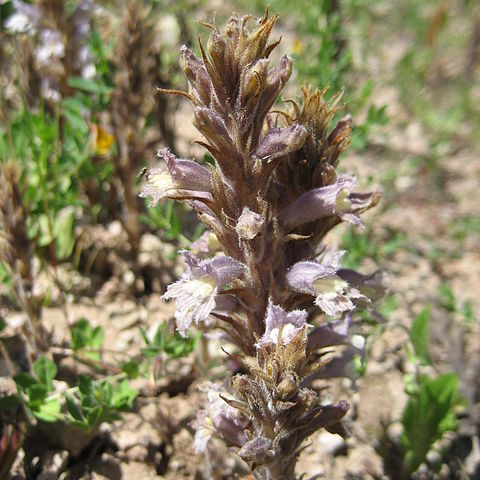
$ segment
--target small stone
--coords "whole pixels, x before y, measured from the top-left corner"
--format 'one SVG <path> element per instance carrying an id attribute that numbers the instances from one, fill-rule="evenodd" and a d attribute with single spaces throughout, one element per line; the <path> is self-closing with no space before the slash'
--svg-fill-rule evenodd
<path id="1" fill-rule="evenodd" d="M 392 442 L 397 443 L 399 440 L 403 432 L 403 427 L 401 423 L 399 422 L 392 422 L 388 427 L 387 433 L 388 437 Z"/>
<path id="2" fill-rule="evenodd" d="M 140 445 L 136 445 L 131 448 L 130 448 L 125 452 L 128 459 L 134 461 L 143 462 L 147 459 L 148 455 L 148 449 L 146 446 Z"/>
<path id="3" fill-rule="evenodd" d="M 116 237 L 120 236 L 123 232 L 123 228 L 120 222 L 120 221 L 115 220 L 117 221 L 113 221 L 107 226 L 108 233 L 114 237 Z"/>

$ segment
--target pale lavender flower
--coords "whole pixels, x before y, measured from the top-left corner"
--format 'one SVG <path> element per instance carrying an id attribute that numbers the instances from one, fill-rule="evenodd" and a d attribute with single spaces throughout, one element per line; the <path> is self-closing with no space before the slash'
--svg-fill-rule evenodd
<path id="1" fill-rule="evenodd" d="M 157 205 L 161 199 L 165 198 L 178 199 L 198 199 L 202 200 L 213 201 L 211 181 L 211 175 L 209 170 L 196 162 L 189 160 L 176 158 L 166 147 L 158 151 L 158 156 L 163 159 L 166 165 L 166 169 L 162 168 L 157 168 L 147 171 L 146 176 L 147 182 L 139 196 L 142 197 L 152 197 L 151 206 Z"/>
<path id="2" fill-rule="evenodd" d="M 196 430 L 194 442 L 194 448 L 197 454 L 205 451 L 207 444 L 214 433 L 220 433 L 227 442 L 239 447 L 243 445 L 247 440 L 244 430 L 248 423 L 248 419 L 238 410 L 229 405 L 226 401 L 221 398 L 220 394 L 226 398 L 229 396 L 228 392 L 220 386 L 209 382 L 204 385 L 203 389 L 207 394 L 206 408 L 197 414 L 196 420 L 192 421 L 192 427 Z"/>
<path id="3" fill-rule="evenodd" d="M 341 176 L 334 184 L 314 189 L 307 192 L 302 195 L 280 213 L 279 218 L 280 222 L 288 229 L 293 229 L 301 225 L 326 217 L 333 215 L 338 216 L 344 220 L 359 226 L 363 226 L 360 220 L 358 213 L 362 210 L 368 208 L 377 197 L 374 193 L 353 193 L 353 189 L 356 184 L 356 178 L 349 176 Z"/>
<path id="4" fill-rule="evenodd" d="M 259 214 L 252 211 L 247 207 L 244 207 L 242 213 L 238 219 L 236 227 L 236 231 L 239 237 L 245 240 L 251 240 L 253 239 L 264 230 L 265 221 L 263 217 Z"/>
<path id="5" fill-rule="evenodd" d="M 233 280 L 241 276 L 245 269 L 244 265 L 230 257 L 222 256 L 200 261 L 187 251 L 181 251 L 182 255 L 186 264 L 186 271 L 178 281 L 168 286 L 166 292 L 162 298 L 167 299 L 175 298 L 176 302 L 175 317 L 179 331 L 184 337 L 192 322 L 197 324 L 206 320 L 216 305 L 217 292 Z"/>
<path id="6" fill-rule="evenodd" d="M 366 297 L 373 302 L 383 297 L 387 290 L 387 279 L 385 273 L 381 271 L 377 271 L 370 275 L 364 275 L 353 270 L 347 269 L 339 269 L 337 272 L 338 276 L 347 282 L 351 286 L 358 289 Z M 364 302 L 360 301 L 358 305 L 365 306 Z"/>
<path id="7" fill-rule="evenodd" d="M 197 255 L 199 254 L 203 254 L 203 256 L 212 255 L 220 250 L 220 245 L 216 236 L 212 231 L 206 230 L 197 240 L 191 243 L 190 247 L 192 252 Z"/>
<path id="8" fill-rule="evenodd" d="M 339 260 L 345 252 L 343 251 L 335 254 L 331 259 L 324 257 L 322 260 L 323 263 L 307 261 L 295 263 L 287 274 L 287 281 L 292 288 L 297 291 L 315 296 L 315 302 L 318 307 L 327 314 L 333 316 L 341 312 L 352 310 L 355 306 L 352 299 L 367 299 L 358 290 L 352 287 L 344 280 L 337 275 L 339 264 Z"/>
<path id="9" fill-rule="evenodd" d="M 289 312 L 285 311 L 281 306 L 275 305 L 270 301 L 265 320 L 265 333 L 260 339 L 258 345 L 264 345 L 271 344 L 276 345 L 278 342 L 278 337 L 282 326 L 282 343 L 287 344 L 296 336 L 299 331 L 311 326 L 307 321 L 308 313 L 304 310 L 294 310 Z"/>
<path id="10" fill-rule="evenodd" d="M 325 379 L 329 378 L 342 377 L 348 378 L 355 381 L 359 376 L 355 368 L 354 360 L 356 356 L 360 356 L 363 363 L 365 356 L 365 337 L 357 334 L 353 335 L 349 335 L 352 317 L 349 312 L 340 320 L 321 325 L 315 328 L 310 334 L 308 338 L 308 349 L 313 350 L 340 345 L 344 345 L 343 351 L 338 355 L 334 356 L 326 365 L 305 379 L 305 384 L 311 383 L 315 379 L 320 378 Z"/>

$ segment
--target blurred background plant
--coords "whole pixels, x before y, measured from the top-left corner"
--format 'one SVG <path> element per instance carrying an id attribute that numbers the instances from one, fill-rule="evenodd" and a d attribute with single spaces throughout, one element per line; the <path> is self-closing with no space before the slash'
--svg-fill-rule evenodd
<path id="1" fill-rule="evenodd" d="M 165 230 L 168 241 L 175 243 L 178 239 L 179 210 L 169 205 L 148 212 L 137 193 L 138 178 L 143 165 L 162 144 L 175 150 L 174 112 L 177 100 L 158 94 L 157 88 L 179 86 L 178 66 L 170 53 L 182 44 L 191 42 L 191 32 L 185 9 L 158 2 L 122 1 L 120 7 L 90 0 L 67 2 L 60 0 L 46 0 L 30 3 L 15 0 L 2 3 L 0 13 L 5 28 L 2 32 L 0 159 L 16 161 L 22 174 L 19 180 L 28 210 L 28 232 L 37 253 L 55 268 L 59 262 L 73 259 L 74 267 L 92 269 L 92 259 L 98 255 L 85 232 L 86 226 L 100 222 L 105 225 L 119 221 L 128 239 L 113 258 L 122 257 L 139 280 L 133 287 L 143 289 L 142 272 L 137 262 L 142 233 Z M 116 271 L 113 259 L 104 271 Z"/>

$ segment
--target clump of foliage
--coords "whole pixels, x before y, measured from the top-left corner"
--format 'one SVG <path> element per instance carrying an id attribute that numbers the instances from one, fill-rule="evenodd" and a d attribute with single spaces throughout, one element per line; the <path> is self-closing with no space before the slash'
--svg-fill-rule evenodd
<path id="1" fill-rule="evenodd" d="M 458 427 L 458 421 L 456 415 L 456 409 L 462 402 L 458 392 L 458 375 L 454 373 L 445 373 L 432 376 L 422 372 L 422 367 L 432 366 L 429 350 L 429 329 L 430 307 L 425 307 L 413 320 L 409 334 L 411 345 L 408 349 L 409 362 L 414 366 L 414 373 L 406 377 L 405 389 L 409 399 L 402 416 L 403 431 L 400 440 L 400 444 L 403 457 L 403 473 L 405 478 L 410 478 L 411 474 L 415 472 L 426 459 L 429 452 L 437 440 L 441 439 L 445 433 L 453 431 Z"/>
<path id="2" fill-rule="evenodd" d="M 148 171 L 142 196 L 151 197 L 153 206 L 165 198 L 187 201 L 218 240 L 218 251 L 209 250 L 213 242 L 205 242 L 203 251 L 211 254 L 203 261 L 187 251 L 181 252 L 187 268 L 179 281 L 169 286 L 163 298 L 176 300 L 175 316 L 179 333 L 186 334 L 194 323 L 220 328 L 239 353 L 230 355 L 241 364 L 243 373 L 234 376 L 228 387 L 210 385 L 209 402 L 197 418 L 195 446 L 198 451 L 206 450 L 211 435 L 216 434 L 226 440 L 250 466 L 257 479 L 294 479 L 295 464 L 303 441 L 321 427 L 341 435 L 344 431 L 341 421 L 349 409 L 349 402 L 326 403 L 321 391 L 312 385 L 313 379 L 344 376 L 352 355 L 344 355 L 325 364 L 326 347 L 344 345 L 347 351 L 361 353 L 361 347 L 352 345 L 347 333 L 354 307 L 371 302 L 361 292 L 364 276 L 354 271 L 340 268 L 340 260 L 344 253 L 330 249 L 323 243 L 325 235 L 342 220 L 361 226 L 359 215 L 378 203 L 379 193 L 358 193 L 355 178 L 337 173 L 339 156 L 349 144 L 351 121 L 347 116 L 331 127 L 329 123 L 338 110 L 338 98 L 325 102 L 322 91 L 304 87 L 301 102 L 293 101 L 291 110 L 279 111 L 273 106 L 291 74 L 293 61 L 286 55 L 274 66 L 269 57 L 280 41 L 268 42 L 277 17 L 268 17 L 268 11 L 251 30 L 252 17 L 232 17 L 222 31 L 213 25 L 205 48 L 201 43 L 200 59 L 187 46 L 181 49 L 181 64 L 189 83 L 189 92 L 166 91 L 187 97 L 194 105 L 194 124 L 205 140 L 201 142 L 213 159 L 213 165 L 206 167 L 195 161 L 177 158 L 166 148 L 157 153 L 166 165 Z M 383 290 L 378 286 L 370 290 L 375 294 Z"/>
<path id="3" fill-rule="evenodd" d="M 148 155 L 162 142 L 175 149 L 175 135 L 172 121 L 175 102 L 158 94 L 157 87 L 168 87 L 176 84 L 178 67 L 165 52 L 181 39 L 188 40 L 188 27 L 181 22 L 182 14 L 177 14 L 175 38 L 165 41 L 170 33 L 159 31 L 159 19 L 164 12 L 157 4 L 147 7 L 140 2 L 126 1 L 113 24 L 120 27 L 115 42 L 109 34 L 109 27 L 100 24 L 109 10 L 103 10 L 90 0 L 67 2 L 52 0 L 30 3 L 19 1 L 2 4 L 3 40 L 0 67 L 2 74 L 1 94 L 0 161 L 17 160 L 23 172 L 21 182 L 25 192 L 25 203 L 29 205 L 29 235 L 39 249 L 46 249 L 49 262 L 54 265 L 75 255 L 75 263 L 79 265 L 82 244 L 78 237 L 84 230 L 75 226 L 89 222 L 119 220 L 128 238 L 130 267 L 138 274 L 138 251 L 141 235 L 148 229 L 164 228 L 176 240 L 175 234 L 167 225 L 169 218 L 178 221 L 174 212 L 154 212 L 150 215 L 137 195 L 138 174 Z"/>

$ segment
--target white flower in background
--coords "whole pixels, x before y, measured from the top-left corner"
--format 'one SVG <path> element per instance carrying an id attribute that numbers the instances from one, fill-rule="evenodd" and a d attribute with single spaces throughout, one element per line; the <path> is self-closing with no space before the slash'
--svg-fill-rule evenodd
<path id="1" fill-rule="evenodd" d="M 57 31 L 50 30 L 44 29 L 40 34 L 40 47 L 37 49 L 36 54 L 37 59 L 40 64 L 47 64 L 53 59 L 63 58 L 65 55 L 65 48 L 64 44 L 62 40 L 62 35 Z"/>

